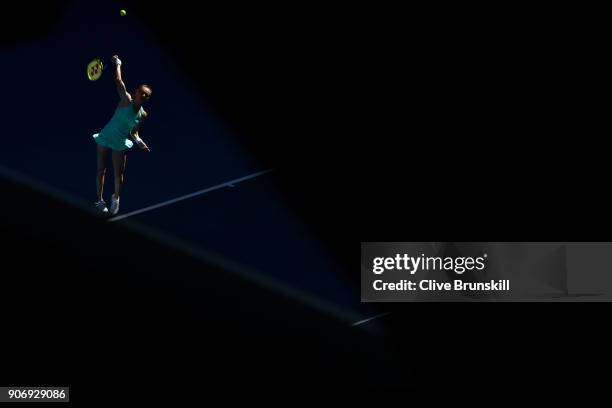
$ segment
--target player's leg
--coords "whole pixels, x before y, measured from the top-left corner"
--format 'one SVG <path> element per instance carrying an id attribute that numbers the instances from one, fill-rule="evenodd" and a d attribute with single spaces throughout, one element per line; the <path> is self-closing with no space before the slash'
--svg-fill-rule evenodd
<path id="1" fill-rule="evenodd" d="M 109 152 L 109 149 L 104 147 L 100 145 L 96 145 L 97 147 L 97 170 L 96 185 L 97 199 L 95 204 L 98 209 L 103 212 L 107 212 L 108 211 L 104 202 L 103 198 L 103 194 L 105 177 L 107 169 L 107 164 Z"/>
<path id="2" fill-rule="evenodd" d="M 112 197 L 111 204 L 111 214 L 116 214 L 119 209 L 119 201 L 121 193 L 123 188 L 124 182 L 124 175 L 127 156 L 127 151 L 118 151 L 112 150 L 112 156 L 113 166 L 115 185 L 115 191 Z"/>

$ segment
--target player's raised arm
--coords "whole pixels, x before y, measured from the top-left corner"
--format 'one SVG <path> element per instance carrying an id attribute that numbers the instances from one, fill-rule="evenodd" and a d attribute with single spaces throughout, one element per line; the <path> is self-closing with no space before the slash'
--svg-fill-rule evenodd
<path id="1" fill-rule="evenodd" d="M 121 72 L 121 65 L 122 63 L 116 54 L 111 57 L 111 61 L 115 64 L 115 80 L 118 92 L 122 102 L 131 102 L 131 97 L 127 90 L 125 85 L 122 79 Z"/>

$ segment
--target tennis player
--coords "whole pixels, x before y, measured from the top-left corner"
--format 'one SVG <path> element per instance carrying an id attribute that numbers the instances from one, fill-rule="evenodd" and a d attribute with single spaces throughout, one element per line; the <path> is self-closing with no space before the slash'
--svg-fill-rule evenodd
<path id="1" fill-rule="evenodd" d="M 97 144 L 97 177 L 96 181 L 97 193 L 97 200 L 94 205 L 101 213 L 114 215 L 118 213 L 120 198 L 124 183 L 124 176 L 127 154 L 135 142 L 139 148 L 149 152 L 149 148 L 139 135 L 138 130 L 148 113 L 142 107 L 151 98 L 152 90 L 149 85 L 143 84 L 137 87 L 132 94 L 128 93 L 121 76 L 121 61 L 116 54 L 111 59 L 115 66 L 115 80 L 120 99 L 119 104 L 108 124 L 98 133 L 94 134 L 93 137 Z M 114 177 L 114 193 L 111 199 L 110 212 L 103 198 L 104 183 L 109 153 L 112 157 Z"/>

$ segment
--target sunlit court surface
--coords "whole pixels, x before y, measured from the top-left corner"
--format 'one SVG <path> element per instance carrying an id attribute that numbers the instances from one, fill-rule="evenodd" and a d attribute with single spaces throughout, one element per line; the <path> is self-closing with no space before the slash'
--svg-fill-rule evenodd
<path id="1" fill-rule="evenodd" d="M 359 303 L 352 286 L 337 273 L 331 259 L 309 234 L 308 230 L 283 202 L 270 183 L 274 173 L 283 170 L 271 168 L 251 157 L 193 90 L 190 82 L 156 44 L 140 21 L 130 15 L 121 17 L 115 4 L 92 7 L 86 2 L 76 2 L 66 8 L 66 14 L 47 37 L 26 43 L 7 53 L 6 76 L 19 83 L 21 91 L 13 95 L 12 105 L 31 109 L 11 109 L 10 118 L 2 123 L 2 134 L 23 135 L 12 139 L 2 153 L 2 164 L 86 203 L 95 201 L 96 145 L 92 138 L 108 121 L 119 101 L 115 88 L 112 65 L 106 66 L 104 74 L 97 82 L 88 81 L 84 70 L 91 57 L 118 54 L 123 60 L 123 77 L 129 92 L 141 82 L 151 82 L 154 92 L 146 111 L 151 111 L 140 132 L 152 151 L 148 153 L 140 151 L 134 146 L 127 159 L 120 213 L 106 219 L 117 224 L 128 222 L 143 224 L 253 266 L 278 280 L 324 298 L 356 316 L 360 316 Z M 113 168 L 108 165 L 104 198 L 108 204 L 113 188 Z M 32 80 L 42 68 L 48 81 Z"/>
<path id="2" fill-rule="evenodd" d="M 265 365 L 279 369 L 269 378 L 304 385 L 297 377 L 309 376 L 312 383 L 395 387 L 403 379 L 399 375 L 388 381 L 379 371 L 390 362 L 385 330 L 374 321 L 362 324 L 382 311 L 360 302 L 359 284 L 320 241 L 279 193 L 274 178 L 284 170 L 251 153 L 210 97 L 201 92 L 143 22 L 137 4 L 75 2 L 64 3 L 44 34 L 19 37 L 2 48 L 3 77 L 8 80 L 0 131 L 4 138 L 0 156 L 2 182 L 12 199 L 2 223 L 15 228 L 14 248 L 35 248 L 36 257 L 22 259 L 24 272 L 7 278 L 19 289 L 3 305 L 21 313 L 34 312 L 44 305 L 47 313 L 63 315 L 64 332 L 52 331 L 45 351 L 56 347 L 65 357 L 61 372 L 38 360 L 31 371 L 16 363 L 11 366 L 18 379 L 32 373 L 39 383 L 72 384 L 75 398 L 88 399 L 101 370 L 111 368 L 110 382 L 128 383 L 131 373 L 159 387 L 167 380 L 202 385 L 200 378 L 182 371 L 183 364 L 206 371 L 216 371 L 219 384 L 240 380 L 255 386 Z M 126 157 L 120 207 L 116 214 L 100 213 L 96 208 L 97 141 L 92 138 L 109 122 L 119 104 L 113 55 L 120 57 L 122 81 L 130 95 L 141 84 L 149 84 L 153 93 L 144 105 L 147 115 L 137 132 L 150 150 L 145 152 L 136 141 Z M 103 197 L 109 208 L 114 186 L 113 160 L 108 156 Z M 194 64 L 215 64 L 214 57 L 207 59 L 206 42 L 194 41 Z M 33 337 L 13 338 L 13 346 L 25 347 Z M 87 64 L 98 57 L 102 63 L 95 70 Z M 258 61 L 244 61 L 245 69 Z M 78 373 L 89 373 L 92 382 Z M 34 266 L 34 260 L 49 268 Z M 90 351 L 75 351 L 79 345 Z M 25 282 L 36 287 L 27 291 Z M 369 379 L 378 370 L 377 380 Z"/>

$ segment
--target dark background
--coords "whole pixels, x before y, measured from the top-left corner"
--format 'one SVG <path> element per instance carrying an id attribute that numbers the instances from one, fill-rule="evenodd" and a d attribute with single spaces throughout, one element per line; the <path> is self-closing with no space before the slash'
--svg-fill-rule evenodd
<path id="1" fill-rule="evenodd" d="M 233 4 L 203 6 L 198 13 L 162 13 L 164 5 L 144 8 L 145 20 L 184 68 L 194 75 L 198 67 L 191 63 L 194 50 L 201 49 L 215 64 L 206 65 L 208 74 L 197 85 L 216 105 L 260 159 L 285 170 L 277 178 L 285 196 L 322 238 L 348 261 L 353 258 L 346 239 L 389 240 L 485 240 L 536 240 L 595 239 L 591 224 L 608 224 L 604 188 L 608 175 L 606 149 L 599 149 L 598 124 L 603 113 L 599 88 L 603 58 L 597 50 L 600 37 L 596 10 L 570 10 L 562 7 L 486 8 L 475 6 L 415 5 L 401 9 L 390 5 L 333 5 L 320 2 L 282 7 L 265 3 L 238 7 Z M 247 74 L 240 68 L 245 61 L 254 61 Z M 185 38 L 199 38 L 203 41 L 185 42 Z"/>
<path id="2" fill-rule="evenodd" d="M 120 2 L 140 21 L 135 35 L 154 40 L 176 65 L 140 65 L 137 58 L 126 59 L 130 84 L 136 71 L 155 87 L 150 129 L 164 128 L 173 138 L 151 140 L 151 148 L 185 153 L 183 163 L 172 163 L 178 173 L 188 173 L 187 164 L 197 160 L 204 145 L 180 130 L 198 121 L 200 112 L 177 111 L 171 122 L 155 119 L 155 109 L 193 95 L 163 82 L 169 70 L 196 90 L 199 104 L 231 132 L 235 145 L 220 137 L 214 149 L 227 155 L 206 156 L 211 168 L 224 167 L 229 178 L 270 166 L 280 170 L 273 177 L 283 199 L 346 268 L 356 283 L 359 241 L 451 241 L 540 240 L 557 241 L 606 240 L 609 222 L 607 192 L 609 161 L 601 124 L 605 93 L 600 91 L 602 63 L 596 9 L 581 13 L 560 9 L 501 9 L 426 7 L 395 8 L 317 3 L 284 5 L 201 4 L 198 11 L 186 2 L 171 3 Z M 494 305 L 485 315 L 481 306 L 414 305 L 412 323 L 390 314 L 395 344 L 408 344 L 423 352 L 411 368 L 422 380 L 445 375 L 476 388 L 514 377 L 533 381 L 563 377 L 559 373 L 576 365 L 589 372 L 592 363 L 601 361 L 605 340 L 601 305 L 513 305 Z M 5 103 L 22 109 L 7 109 L 12 119 L 3 121 L 4 157 L 9 164 L 32 160 L 51 179 L 54 172 L 72 172 L 71 168 L 52 160 L 87 145 L 92 121 L 102 125 L 110 112 L 115 91 L 73 91 L 93 40 L 103 54 L 113 54 L 117 38 L 105 32 L 92 39 L 84 33 L 96 31 L 96 21 L 84 18 L 80 32 L 65 33 L 68 49 L 59 46 L 39 62 L 59 76 L 43 80 L 38 76 L 40 66 L 3 64 Z M 44 37 L 73 3 L 54 2 L 32 8 L 14 5 L 3 14 L 2 42 L 10 56 L 21 59 L 21 46 Z M 19 143 L 68 118 L 85 138 L 67 146 L 39 138 L 34 146 Z M 174 183 L 165 183 L 169 196 L 193 188 L 188 177 Z M 159 55 L 132 43 L 121 43 L 123 54 L 140 53 L 150 59 Z M 96 109 L 84 115 L 71 109 L 94 102 Z M 76 67 L 74 73 L 58 70 L 57 62 Z M 450 363 L 440 349 L 461 355 Z M 171 176 L 156 169 L 155 177 L 172 181 Z M 74 158 L 73 166 L 84 165 L 89 159 Z M 567 357 L 568 350 L 579 350 L 579 358 Z M 54 109 L 60 103 L 65 116 L 59 117 Z M 520 378 L 509 374 L 510 368 L 520 371 Z M 143 193 L 152 189 L 145 184 L 138 187 Z M 568 344 L 577 332 L 579 343 Z"/>

